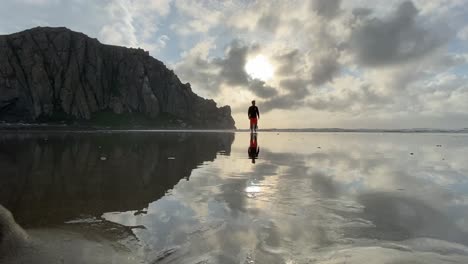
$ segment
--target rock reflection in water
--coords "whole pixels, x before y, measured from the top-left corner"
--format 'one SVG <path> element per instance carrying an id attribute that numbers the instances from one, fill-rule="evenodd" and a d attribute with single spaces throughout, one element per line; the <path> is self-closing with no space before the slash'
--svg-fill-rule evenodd
<path id="1" fill-rule="evenodd" d="M 114 133 L 100 134 L 88 133 L 54 134 L 36 133 L 34 134 L 0 134 L 0 203 L 10 210 L 18 223 L 24 227 L 31 227 L 58 224 L 83 216 L 100 216 L 103 212 L 138 210 L 145 208 L 149 203 L 158 199 L 183 178 L 188 178 L 192 170 L 204 162 L 214 160 L 219 152 L 228 154 L 235 135 L 228 133 L 170 133 L 166 134 L 142 133 Z"/>

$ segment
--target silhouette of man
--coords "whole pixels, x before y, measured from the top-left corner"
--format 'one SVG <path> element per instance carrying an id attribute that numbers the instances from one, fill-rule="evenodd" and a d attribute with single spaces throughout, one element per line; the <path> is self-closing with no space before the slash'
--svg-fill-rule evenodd
<path id="1" fill-rule="evenodd" d="M 257 135 L 252 133 L 251 132 L 250 139 L 250 144 L 248 150 L 248 154 L 250 159 L 252 159 L 252 163 L 255 163 L 255 159 L 257 159 L 260 151 L 257 140 Z"/>
<path id="2" fill-rule="evenodd" d="M 248 110 L 248 116 L 250 120 L 250 126 L 251 134 L 254 130 L 256 132 L 258 127 L 257 124 L 259 118 L 260 120 L 260 116 L 258 108 L 255 104 L 255 100 L 253 100 L 251 105 Z"/>

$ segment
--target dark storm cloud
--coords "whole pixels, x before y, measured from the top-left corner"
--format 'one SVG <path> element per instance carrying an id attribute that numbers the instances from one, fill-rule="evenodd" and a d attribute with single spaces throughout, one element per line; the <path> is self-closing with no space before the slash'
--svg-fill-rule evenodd
<path id="1" fill-rule="evenodd" d="M 272 13 L 272 14 L 263 14 L 257 22 L 257 28 L 259 28 L 266 31 L 274 33 L 279 25 L 280 23 L 279 17 L 277 14 Z"/>
<path id="2" fill-rule="evenodd" d="M 419 24 L 422 23 L 418 19 L 418 10 L 411 1 L 405 1 L 398 6 L 393 15 L 385 19 L 371 17 L 363 18 L 362 24 L 353 30 L 351 37 L 351 49 L 356 53 L 359 64 L 370 66 L 376 66 L 401 63 L 423 57 L 430 53 L 444 43 L 444 36 L 435 33 L 435 29 L 431 32 Z M 370 11 L 361 9 L 354 12 L 366 16 Z"/>
<path id="3" fill-rule="evenodd" d="M 294 95 L 288 94 L 286 95 L 285 95 L 274 97 L 266 101 L 261 104 L 262 112 L 264 112 L 265 113 L 275 109 L 285 109 L 289 110 L 296 109 L 304 105 L 304 101 L 300 100 L 297 99 Z"/>
<path id="4" fill-rule="evenodd" d="M 286 94 L 273 97 L 262 103 L 262 109 L 267 112 L 276 109 L 295 109 L 304 106 L 308 106 L 313 108 L 317 108 L 317 105 L 306 104 L 305 100 L 311 93 L 310 85 L 314 85 L 316 87 L 324 84 L 332 80 L 339 72 L 340 66 L 335 57 L 325 57 L 317 62 L 311 73 L 311 79 L 289 78 L 281 80 L 279 84 L 280 87 L 287 92 Z M 289 63 L 284 64 L 285 65 L 291 65 L 293 64 L 292 60 L 289 62 L 288 61 L 296 56 L 296 52 L 293 51 L 283 58 Z M 319 108 L 326 108 L 325 104 L 324 107 Z M 332 106 L 335 104 L 329 104 Z"/>
<path id="5" fill-rule="evenodd" d="M 341 10 L 340 8 L 341 0 L 312 0 L 310 4 L 312 10 L 316 12 L 319 15 L 327 18 L 331 18 L 335 17 L 339 14 Z"/>
<path id="6" fill-rule="evenodd" d="M 227 53 L 225 58 L 215 60 L 214 63 L 219 66 L 221 70 L 220 75 L 224 82 L 231 85 L 244 85 L 248 83 L 248 75 L 244 69 L 249 51 L 249 47 L 242 44 L 238 40 L 231 42 L 227 50 Z"/>
<path id="7" fill-rule="evenodd" d="M 358 18 L 366 17 L 372 14 L 372 9 L 366 8 L 356 8 L 352 10 L 353 17 L 354 16 Z"/>
<path id="8" fill-rule="evenodd" d="M 252 92 L 257 96 L 263 98 L 269 98 L 274 96 L 277 95 L 277 91 L 274 87 L 267 85 L 266 84 L 266 83 L 260 80 L 254 79 L 249 82 L 249 87 Z"/>
<path id="9" fill-rule="evenodd" d="M 308 86 L 309 80 L 297 79 L 285 79 L 280 82 L 280 87 L 287 91 L 287 94 L 273 97 L 266 101 L 262 103 L 262 111 L 266 112 L 270 111 L 274 109 L 293 109 L 298 108 L 304 105 L 304 100 L 310 93 L 307 86 Z"/>
<path id="10" fill-rule="evenodd" d="M 275 70 L 275 74 L 278 76 L 288 76 L 295 73 L 296 67 L 300 58 L 301 54 L 300 54 L 298 49 L 295 49 L 279 55 L 273 58 L 278 64 L 279 65 Z"/>
<path id="11" fill-rule="evenodd" d="M 309 82 L 308 80 L 299 79 L 299 78 L 295 79 L 291 78 L 292 79 L 285 79 L 280 81 L 280 87 L 288 91 L 291 96 L 292 97 L 296 99 L 302 99 L 309 95 L 309 91 L 307 87 L 307 86 Z"/>
<path id="12" fill-rule="evenodd" d="M 321 85 L 327 82 L 332 81 L 335 76 L 340 73 L 340 65 L 338 61 L 338 54 L 331 54 L 317 60 L 316 65 L 312 73 L 312 83 L 317 86 Z"/>

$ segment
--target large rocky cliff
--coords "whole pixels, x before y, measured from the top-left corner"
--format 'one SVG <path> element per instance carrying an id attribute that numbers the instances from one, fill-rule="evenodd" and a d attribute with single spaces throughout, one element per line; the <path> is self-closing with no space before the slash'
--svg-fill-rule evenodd
<path id="1" fill-rule="evenodd" d="M 0 122 L 69 122 L 90 124 L 114 120 L 115 125 L 124 125 L 129 119 L 148 126 L 160 127 L 169 124 L 203 128 L 234 128 L 234 123 L 229 106 L 217 107 L 215 101 L 202 98 L 193 93 L 189 84 L 183 84 L 174 73 L 163 64 L 143 50 L 101 44 L 98 40 L 65 28 L 40 27 L 13 34 L 0 36 Z"/>

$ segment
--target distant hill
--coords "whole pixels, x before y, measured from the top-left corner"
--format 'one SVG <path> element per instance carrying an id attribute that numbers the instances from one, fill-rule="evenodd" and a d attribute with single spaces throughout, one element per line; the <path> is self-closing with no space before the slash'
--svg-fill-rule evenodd
<path id="1" fill-rule="evenodd" d="M 160 61 L 152 57 L 143 50 L 101 44 L 97 39 L 90 38 L 84 34 L 72 31 L 66 28 L 39 27 L 13 34 L 0 36 L 0 122 L 13 123 L 60 123 L 99 126 L 137 127 L 235 128 L 229 105 L 217 108 L 215 101 L 198 97 L 191 89 L 190 84 L 183 84 L 174 73 Z"/>

